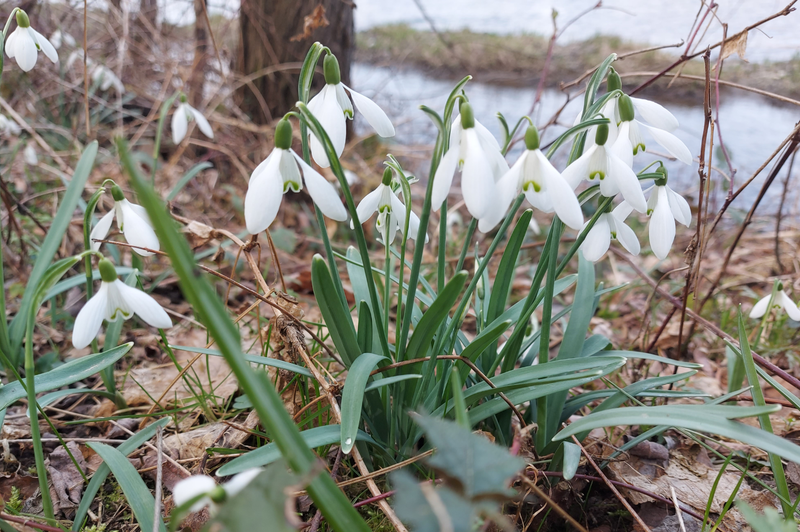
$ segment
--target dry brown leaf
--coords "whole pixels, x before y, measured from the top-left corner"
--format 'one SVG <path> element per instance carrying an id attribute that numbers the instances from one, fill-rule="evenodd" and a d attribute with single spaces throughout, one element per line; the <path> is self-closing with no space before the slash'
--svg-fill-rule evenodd
<path id="1" fill-rule="evenodd" d="M 200 247 L 206 244 L 210 241 L 214 239 L 214 229 L 210 226 L 194 220 L 191 220 L 183 229 L 184 234 L 186 234 L 190 241 L 192 248 Z"/>
<path id="2" fill-rule="evenodd" d="M 748 31 L 745 30 L 727 39 L 723 45 L 719 61 L 724 60 L 735 53 L 744 61 L 748 62 L 745 56 L 747 45 Z"/>
<path id="3" fill-rule="evenodd" d="M 50 492 L 56 516 L 60 511 L 66 515 L 76 508 L 80 502 L 84 483 L 81 473 L 76 467 L 63 446 L 59 446 L 49 456 L 45 463 L 51 481 Z M 89 470 L 77 442 L 67 442 L 67 446 L 84 473 Z"/>
<path id="4" fill-rule="evenodd" d="M 296 42 L 307 39 L 309 38 L 314 30 L 321 27 L 325 27 L 329 25 L 329 22 L 325 15 L 326 13 L 324 6 L 320 3 L 311 13 L 311 14 L 304 17 L 303 32 L 296 35 L 290 38 L 290 42 Z"/>

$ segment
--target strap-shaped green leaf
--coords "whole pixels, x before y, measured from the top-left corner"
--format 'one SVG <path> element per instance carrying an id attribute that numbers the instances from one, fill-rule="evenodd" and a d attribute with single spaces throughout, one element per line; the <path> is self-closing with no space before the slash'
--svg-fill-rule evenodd
<path id="1" fill-rule="evenodd" d="M 360 422 L 365 390 L 370 374 L 380 361 L 386 359 L 381 355 L 370 353 L 363 353 L 354 361 L 349 369 L 342 392 L 341 419 L 341 448 L 343 453 L 349 454 L 355 444 L 356 436 Z"/>
<path id="2" fill-rule="evenodd" d="M 86 444 L 99 455 L 114 475 L 125 496 L 126 502 L 131 508 L 142 531 L 154 531 L 155 501 L 153 496 L 136 469 L 128 460 L 125 454 L 110 446 L 99 442 L 91 442 Z M 159 515 L 158 531 L 167 532 L 164 524 Z"/>
<path id="3" fill-rule="evenodd" d="M 496 319 L 503 312 L 510 293 L 520 249 L 523 243 L 529 227 L 532 211 L 528 209 L 522 213 L 507 243 L 499 264 L 492 288 L 486 322 L 489 323 Z"/>
<path id="4" fill-rule="evenodd" d="M 327 327 L 333 342 L 347 368 L 349 368 L 353 362 L 361 353 L 350 314 L 348 309 L 340 299 L 332 279 L 326 262 L 321 256 L 315 255 L 312 259 L 311 273 L 313 290 L 324 321 Z"/>
<path id="5" fill-rule="evenodd" d="M 406 353 L 408 359 L 425 357 L 430 349 L 430 345 L 441 323 L 447 318 L 448 314 L 464 287 L 467 277 L 467 272 L 462 271 L 453 276 L 418 322 L 410 339 Z"/>
<path id="6" fill-rule="evenodd" d="M 46 373 L 36 375 L 34 380 L 36 392 L 41 392 L 55 389 L 75 383 L 97 373 L 123 357 L 131 348 L 134 343 L 126 343 L 106 352 L 90 355 L 72 360 Z M 15 381 L 0 388 L 0 411 L 16 401 L 26 396 L 26 392 L 19 381 Z"/>
<path id="7" fill-rule="evenodd" d="M 247 361 L 255 364 L 264 365 L 293 372 L 308 377 L 313 377 L 313 374 L 307 368 L 280 360 L 267 357 L 251 355 L 240 355 Z M 209 355 L 210 356 L 225 357 L 220 351 L 208 348 L 204 348 L 178 345 L 169 345 L 173 349 Z"/>

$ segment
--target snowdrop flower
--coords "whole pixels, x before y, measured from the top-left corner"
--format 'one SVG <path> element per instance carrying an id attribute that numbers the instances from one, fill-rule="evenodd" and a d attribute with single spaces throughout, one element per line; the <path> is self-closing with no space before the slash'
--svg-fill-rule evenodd
<path id="1" fill-rule="evenodd" d="M 183 140 L 187 133 L 189 121 L 195 120 L 199 128 L 204 135 L 210 139 L 214 139 L 214 133 L 207 119 L 197 110 L 188 103 L 185 95 L 181 94 L 179 104 L 173 115 L 171 125 L 173 140 L 174 144 L 178 144 Z"/>
<path id="2" fill-rule="evenodd" d="M 0 133 L 4 136 L 16 136 L 21 133 L 21 129 L 19 125 L 14 121 L 8 118 L 3 115 L 0 115 Z"/>
<path id="3" fill-rule="evenodd" d="M 49 40 L 55 49 L 59 49 L 63 43 L 69 47 L 75 47 L 76 43 L 75 39 L 68 33 L 64 32 L 60 29 L 58 29 L 50 36 Z"/>
<path id="4" fill-rule="evenodd" d="M 624 161 L 629 151 L 631 158 L 641 151 L 646 151 L 646 144 L 641 133 L 642 129 L 648 131 L 659 144 L 680 161 L 686 164 L 692 164 L 692 156 L 690 151 L 682 141 L 665 128 L 677 128 L 677 121 L 671 113 L 656 103 L 629 97 L 623 94 L 619 99 L 618 106 L 618 112 L 620 120 L 615 146 L 619 144 L 620 155 Z M 662 128 L 647 125 L 635 119 L 634 109 L 643 108 L 655 123 L 660 124 Z"/>
<path id="5" fill-rule="evenodd" d="M 100 90 L 106 91 L 113 87 L 121 94 L 125 93 L 124 83 L 115 75 L 113 71 L 104 65 L 98 64 L 91 70 L 91 76 L 93 83 L 99 84 Z"/>
<path id="6" fill-rule="evenodd" d="M 211 513 L 216 512 L 219 504 L 241 492 L 245 487 L 261 473 L 264 469 L 254 468 L 235 475 L 231 480 L 220 487 L 211 477 L 203 475 L 193 475 L 178 482 L 173 488 L 173 501 L 176 508 L 188 503 L 194 499 L 198 499 L 189 507 L 189 512 L 196 512 L 208 505 Z"/>
<path id="7" fill-rule="evenodd" d="M 461 189 L 467 209 L 473 217 L 480 220 L 491 215 L 496 216 L 491 209 L 502 209 L 497 201 L 495 184 L 509 169 L 497 142 L 488 130 L 475 119 L 470 104 L 462 102 L 460 112 L 452 124 L 449 149 L 443 156 L 435 173 L 431 199 L 434 211 L 438 211 L 448 195 L 456 169 L 461 168 Z"/>
<path id="8" fill-rule="evenodd" d="M 582 228 L 584 220 L 580 205 L 573 190 L 539 148 L 539 134 L 535 126 L 531 125 L 527 130 L 525 136 L 526 149 L 511 169 L 497 182 L 498 204 L 503 207 L 491 210 L 487 217 L 480 220 L 479 228 L 483 232 L 488 231 L 503 219 L 510 203 L 522 190 L 531 205 L 543 212 L 555 212 L 568 227 L 577 230 Z"/>
<path id="9" fill-rule="evenodd" d="M 634 232 L 624 221 L 630 211 L 630 207 L 621 204 L 610 213 L 602 213 L 595 224 L 590 230 L 580 248 L 585 258 L 590 261 L 595 262 L 601 259 L 609 249 L 611 239 L 613 238 L 619 241 L 624 248 L 633 255 L 638 255 L 640 251 L 640 244 Z"/>
<path id="10" fill-rule="evenodd" d="M 332 184 L 310 166 L 291 149 L 292 135 L 292 125 L 286 118 L 279 121 L 275 131 L 275 148 L 265 160 L 258 165 L 251 175 L 244 205 L 246 225 L 250 234 L 257 234 L 267 229 L 276 217 L 284 194 L 289 190 L 299 192 L 305 184 L 312 199 L 326 216 L 337 221 L 346 221 L 347 212 Z"/>
<path id="11" fill-rule="evenodd" d="M 792 320 L 796 321 L 800 321 L 800 309 L 786 293 L 783 288 L 783 284 L 779 282 L 778 289 L 772 302 L 774 308 L 783 309 Z M 759 300 L 754 306 L 749 315 L 750 318 L 757 319 L 763 317 L 769 309 L 768 307 L 772 294 L 768 294 L 767 296 Z"/>
<path id="12" fill-rule="evenodd" d="M 381 137 L 394 137 L 395 129 L 385 112 L 371 100 L 342 83 L 338 61 L 334 55 L 327 54 L 323 62 L 323 68 L 326 84 L 320 92 L 309 101 L 308 108 L 324 129 L 330 140 L 338 158 L 343 152 L 346 139 L 346 119 L 354 119 L 353 104 Z M 322 167 L 328 167 L 330 164 L 322 142 L 309 132 L 311 153 L 316 163 Z"/>
<path id="13" fill-rule="evenodd" d="M 168 315 L 160 305 L 151 296 L 136 288 L 129 286 L 117 278 L 117 274 L 113 264 L 108 259 L 100 259 L 98 267 L 102 281 L 99 290 L 82 308 L 75 319 L 72 342 L 76 349 L 81 349 L 89 345 L 99 332 L 103 321 L 114 322 L 121 318 L 126 320 L 136 314 L 147 324 L 157 328 L 165 329 L 171 327 L 172 323 Z"/>
<path id="14" fill-rule="evenodd" d="M 393 174 L 391 168 L 385 168 L 381 184 L 373 191 L 366 195 L 357 206 L 358 219 L 362 224 L 371 218 L 374 213 L 379 213 L 375 224 L 382 239 L 384 245 L 391 245 L 398 231 L 402 232 L 405 226 L 406 208 L 391 187 Z M 418 233 L 420 221 L 417 215 L 411 210 L 409 220 L 408 239 L 415 239 Z"/>
<path id="15" fill-rule="evenodd" d="M 92 250 L 97 251 L 100 247 L 101 243 L 94 240 L 104 240 L 109 233 L 113 220 L 116 219 L 118 229 L 122 232 L 127 242 L 132 245 L 135 252 L 142 256 L 150 256 L 154 253 L 139 248 L 144 248 L 159 251 L 159 242 L 151 222 L 144 208 L 127 200 L 121 188 L 116 184 L 110 189 L 115 203 L 114 208 L 102 217 L 90 233 L 90 242 L 92 242 Z"/>
<path id="16" fill-rule="evenodd" d="M 627 202 L 636 210 L 642 213 L 646 212 L 646 201 L 637 177 L 626 160 L 621 157 L 618 145 L 610 148 L 608 142 L 609 127 L 602 124 L 598 126 L 594 145 L 564 170 L 562 176 L 574 190 L 585 179 L 591 182 L 599 181 L 601 194 L 607 197 L 612 197 L 620 193 Z M 626 157 L 627 150 L 622 149 L 622 156 Z M 629 159 L 632 164 L 632 152 Z"/>
<path id="17" fill-rule="evenodd" d="M 36 166 L 38 163 L 38 157 L 34 145 L 28 142 L 23 150 L 23 159 L 26 165 L 31 166 Z"/>
<path id="18" fill-rule="evenodd" d="M 668 254 L 674 241 L 676 230 L 676 221 L 689 228 L 691 221 L 691 209 L 687 201 L 681 196 L 672 190 L 667 184 L 666 168 L 661 167 L 658 171 L 665 176 L 656 180 L 648 200 L 648 215 L 650 215 L 649 236 L 651 247 L 656 257 L 663 260 Z"/>
<path id="19" fill-rule="evenodd" d="M 5 51 L 9 58 L 15 59 L 22 70 L 26 72 L 32 70 L 36 63 L 38 58 L 38 51 L 42 51 L 48 59 L 55 63 L 58 61 L 58 55 L 54 46 L 42 35 L 31 27 L 29 18 L 25 11 L 18 9 L 16 13 L 17 27 L 8 37 L 5 44 Z"/>

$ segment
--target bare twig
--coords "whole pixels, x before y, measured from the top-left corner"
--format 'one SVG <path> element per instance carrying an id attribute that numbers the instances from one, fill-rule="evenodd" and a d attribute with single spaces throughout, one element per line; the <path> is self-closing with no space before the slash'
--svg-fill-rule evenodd
<path id="1" fill-rule="evenodd" d="M 157 459 L 155 494 L 154 496 L 155 500 L 154 517 L 153 532 L 159 532 L 161 521 L 162 487 L 162 482 L 163 442 L 163 426 L 159 426 L 156 433 Z"/>

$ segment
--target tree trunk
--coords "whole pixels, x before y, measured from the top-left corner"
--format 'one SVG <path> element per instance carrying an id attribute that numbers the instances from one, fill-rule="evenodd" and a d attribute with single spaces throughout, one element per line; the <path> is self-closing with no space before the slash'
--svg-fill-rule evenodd
<path id="1" fill-rule="evenodd" d="M 257 77 L 252 83 L 244 85 L 239 91 L 240 104 L 243 111 L 249 115 L 254 122 L 263 124 L 278 118 L 291 109 L 297 101 L 297 85 L 299 77 L 299 67 L 312 43 L 318 41 L 329 47 L 339 60 L 342 80 L 347 85 L 350 81 L 350 69 L 354 44 L 353 3 L 348 0 L 242 0 L 240 15 L 241 36 L 238 71 L 245 76 L 259 72 L 266 68 L 289 63 L 297 63 L 293 67 Z M 323 82 L 320 75 L 316 82 Z"/>
<path id="2" fill-rule="evenodd" d="M 199 105 L 203 98 L 203 92 L 208 60 L 209 40 L 209 33 L 205 21 L 205 13 L 203 3 L 206 0 L 194 0 L 195 22 L 195 52 L 190 83 L 191 93 L 189 96 L 191 104 L 196 107 Z"/>

